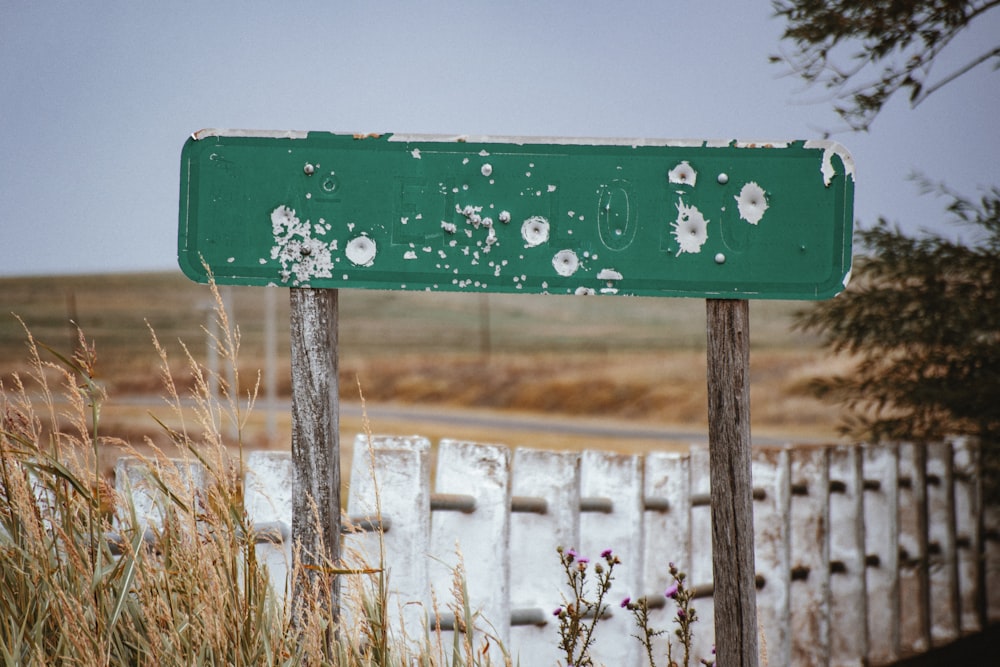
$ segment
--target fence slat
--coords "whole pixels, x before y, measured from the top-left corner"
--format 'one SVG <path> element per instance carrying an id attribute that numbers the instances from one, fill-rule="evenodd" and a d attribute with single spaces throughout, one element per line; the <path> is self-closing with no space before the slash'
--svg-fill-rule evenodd
<path id="1" fill-rule="evenodd" d="M 686 571 L 690 568 L 692 562 L 690 532 L 691 487 L 689 457 L 678 453 L 653 452 L 646 455 L 644 468 L 645 546 L 643 584 L 643 594 L 649 596 L 651 604 L 664 602 L 663 594 L 672 581 L 669 572 L 669 563 L 673 562 Z M 654 641 L 660 649 L 658 655 L 666 655 L 666 641 L 673 637 L 672 628 L 676 606 L 669 601 L 664 606 L 650 610 L 651 626 L 668 631 Z M 651 505 L 660 509 L 650 509 Z"/>
<path id="2" fill-rule="evenodd" d="M 981 476 L 978 448 L 974 447 L 968 438 L 960 438 L 953 443 L 954 461 L 954 494 L 956 525 L 956 561 L 959 589 L 960 630 L 963 635 L 976 632 L 984 628 L 985 612 L 983 603 L 981 545 L 981 493 L 979 481 Z"/>
<path id="3" fill-rule="evenodd" d="M 661 602 L 671 560 L 687 572 L 687 586 L 706 594 L 694 602 L 701 620 L 695 627 L 693 660 L 709 656 L 714 638 L 710 509 L 707 448 L 692 447 L 688 456 L 662 452 L 639 457 L 589 451 L 582 454 L 518 449 L 513 455 L 503 446 L 443 440 L 440 444 L 436 493 L 430 494 L 429 440 L 421 437 L 357 437 L 348 503 L 350 524 L 361 528 L 343 537 L 345 566 L 386 564 L 390 591 L 387 618 L 395 641 L 422 644 L 428 619 L 439 618 L 449 627 L 457 547 L 463 557 L 470 609 L 478 615 L 476 649 L 483 648 L 483 631 L 500 641 L 522 664 L 551 664 L 561 659 L 553 610 L 563 600 L 564 576 L 554 547 L 575 547 L 595 562 L 607 547 L 622 557 L 593 656 L 596 662 L 626 667 L 643 663 L 631 616 L 617 605 L 626 595 Z M 759 449 L 752 459 L 761 664 L 884 665 L 950 641 L 1000 618 L 1000 511 L 983 505 L 978 443 L 960 440 L 953 443 Z M 290 539 L 293 470 L 288 452 L 250 452 L 244 478 L 244 509 L 255 529 L 278 538 L 257 542 L 257 558 L 266 564 L 278 595 L 287 595 L 292 547 Z M 143 460 L 124 458 L 116 463 L 116 488 L 130 494 L 142 526 L 159 526 L 167 503 L 152 475 L 160 475 L 183 500 L 197 509 L 209 479 L 195 460 Z M 373 591 L 377 575 L 346 577 L 345 622 L 357 621 L 359 590 Z M 673 604 L 654 607 L 650 624 L 672 633 Z M 492 659 L 500 661 L 496 641 L 491 639 Z M 444 647 L 450 647 L 453 634 L 444 632 Z M 197 516 L 184 516 L 194 530 Z M 382 542 L 373 528 L 385 527 Z M 432 609 L 432 589 L 439 609 Z"/>
<path id="4" fill-rule="evenodd" d="M 481 444 L 445 439 L 439 443 L 435 491 L 441 493 L 467 494 L 476 497 L 475 512 L 434 512 L 431 521 L 431 553 L 433 557 L 430 569 L 431 585 L 440 606 L 453 603 L 453 573 L 458 563 L 458 550 L 464 563 L 469 609 L 480 612 L 486 623 L 476 627 L 477 633 L 488 633 L 494 636 L 505 646 L 509 645 L 510 595 L 510 572 L 509 568 L 511 487 L 510 452 L 506 446 Z M 499 653 L 494 649 L 493 659 L 499 659 Z"/>
<path id="5" fill-rule="evenodd" d="M 429 461 L 430 441 L 420 436 L 404 437 L 380 436 L 369 438 L 359 434 L 355 439 L 347 510 L 352 517 L 383 517 L 391 522 L 389 530 L 381 534 L 384 551 L 380 553 L 379 534 L 375 531 L 345 535 L 343 551 L 351 563 L 379 566 L 381 559 L 386 564 L 390 594 L 386 612 L 391 629 L 400 634 L 400 640 L 412 643 L 420 641 L 430 608 L 428 562 L 430 531 L 430 468 Z M 370 583 L 372 579 L 353 577 L 347 581 L 354 588 L 346 599 L 357 599 L 358 593 L 356 586 Z"/>
<path id="6" fill-rule="evenodd" d="M 935 443 L 927 446 L 927 482 L 929 581 L 931 636 L 933 645 L 947 644 L 958 637 L 960 632 L 960 607 L 957 572 L 953 469 L 953 455 L 950 443 Z"/>
<path id="7" fill-rule="evenodd" d="M 829 631 L 830 589 L 829 550 L 829 450 L 825 448 L 798 448 L 791 451 L 791 476 L 793 491 L 791 506 L 791 560 L 792 566 L 791 605 L 791 664 L 808 664 L 822 667 L 829 664 L 830 635 Z"/>
<path id="8" fill-rule="evenodd" d="M 860 449 L 855 446 L 839 446 L 829 449 L 829 521 L 830 595 L 830 665 L 835 667 L 864 665 L 867 653 L 867 599 L 865 585 L 865 540 L 863 516 L 862 463 Z"/>
<path id="9" fill-rule="evenodd" d="M 1000 507 L 993 505 L 985 505 L 983 515 L 984 561 L 983 566 L 985 571 L 984 576 L 986 583 L 985 601 L 987 618 L 990 623 L 1000 622 Z"/>
<path id="10" fill-rule="evenodd" d="M 598 563 L 602 551 L 609 548 L 620 554 L 624 562 L 617 568 L 614 587 L 608 600 L 611 617 L 602 620 L 600 632 L 605 638 L 603 643 L 599 638 L 592 654 L 595 662 L 630 667 L 638 664 L 641 646 L 630 637 L 634 632 L 633 620 L 618 604 L 625 596 L 638 597 L 645 594 L 642 584 L 643 564 L 643 502 L 642 461 L 640 457 L 592 451 L 585 451 L 581 458 L 581 497 L 609 498 L 612 502 L 612 511 L 585 513 L 580 518 L 580 552 Z"/>
<path id="11" fill-rule="evenodd" d="M 764 495 L 754 501 L 755 557 L 757 574 L 763 577 L 764 586 L 757 591 L 757 602 L 760 639 L 761 665 L 789 665 L 791 660 L 789 631 L 790 603 L 790 462 L 788 448 L 756 449 L 752 461 L 752 472 L 754 487 L 763 489 Z"/>
<path id="12" fill-rule="evenodd" d="M 862 449 L 865 486 L 863 516 L 865 535 L 865 553 L 875 560 L 866 569 L 866 581 L 868 612 L 869 663 L 873 665 L 889 664 L 899 659 L 900 629 L 899 551 L 900 539 L 898 520 L 898 449 L 890 445 L 865 445 Z"/>
<path id="13" fill-rule="evenodd" d="M 248 518 L 256 527 L 267 523 L 283 525 L 286 529 L 282 533 L 290 538 L 274 542 L 259 542 L 255 547 L 257 560 L 266 566 L 272 590 L 283 600 L 290 592 L 289 576 L 291 572 L 293 553 L 291 540 L 293 469 L 290 452 L 254 451 L 247 456 L 244 478 L 244 506 Z"/>
<path id="14" fill-rule="evenodd" d="M 168 504 L 162 491 L 153 481 L 150 465 L 155 469 L 155 473 L 196 512 L 200 501 L 200 490 L 204 488 L 206 480 L 206 472 L 200 463 L 191 459 L 145 460 L 134 457 L 121 457 L 116 461 L 115 472 L 116 492 L 120 495 L 130 494 L 140 528 L 161 527 L 164 517 L 164 509 Z"/>
<path id="15" fill-rule="evenodd" d="M 710 504 L 699 505 L 693 502 L 690 511 L 691 543 L 691 561 L 684 566 L 688 574 L 687 586 L 713 586 L 712 556 L 712 525 Z M 710 595 L 697 600 L 696 609 L 700 620 L 694 627 L 693 655 L 697 658 L 708 657 L 715 642 L 714 598 Z M 690 488 L 692 497 L 710 496 L 709 449 L 702 445 L 692 445 L 690 449 Z"/>
<path id="16" fill-rule="evenodd" d="M 929 586 L 926 478 L 926 447 L 903 442 L 899 447 L 898 477 L 899 583 L 900 635 L 900 653 L 902 657 L 927 651 L 930 646 Z"/>
<path id="17" fill-rule="evenodd" d="M 510 637 L 514 663 L 547 665 L 555 663 L 561 656 L 558 645 L 557 623 L 551 612 L 562 603 L 565 592 L 565 578 L 556 549 L 559 545 L 568 548 L 580 544 L 580 454 L 573 452 L 555 452 L 519 448 L 514 451 L 512 486 L 513 496 L 542 498 L 546 504 L 546 513 L 520 512 L 512 514 L 510 532 L 511 606 L 513 610 L 540 609 L 543 613 L 544 625 L 518 625 L 511 628 Z"/>

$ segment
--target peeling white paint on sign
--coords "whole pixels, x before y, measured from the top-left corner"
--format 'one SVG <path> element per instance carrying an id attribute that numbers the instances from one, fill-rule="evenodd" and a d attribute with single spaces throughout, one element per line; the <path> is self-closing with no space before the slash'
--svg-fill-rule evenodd
<path id="1" fill-rule="evenodd" d="M 835 154 L 840 157 L 846 172 L 846 176 L 850 177 L 852 181 L 855 180 L 855 164 L 853 158 L 846 148 L 836 142 L 825 140 L 812 140 L 804 142 L 803 146 L 807 149 L 819 149 L 823 151 L 823 155 L 820 169 L 823 176 L 824 184 L 828 187 L 836 173 L 835 169 L 832 162 L 832 158 Z"/>
<path id="2" fill-rule="evenodd" d="M 525 247 L 535 247 L 548 241 L 550 225 L 547 219 L 541 216 L 531 216 L 522 224 L 521 235 L 525 242 Z"/>
<path id="3" fill-rule="evenodd" d="M 391 142 L 418 143 L 438 143 L 513 144 L 519 146 L 539 143 L 563 145 L 594 146 L 628 146 L 633 148 L 644 147 L 668 147 L 695 148 L 705 146 L 727 146 L 732 144 L 733 140 L 672 139 L 593 137 L 537 136 L 463 135 L 452 135 L 409 133 L 392 133 L 387 140 Z"/>
<path id="4" fill-rule="evenodd" d="M 349 261 L 358 266 L 372 266 L 377 252 L 377 247 L 375 241 L 367 236 L 363 235 L 355 238 L 348 242 L 345 252 Z"/>
<path id="5" fill-rule="evenodd" d="M 778 148 L 780 149 L 789 147 L 790 142 L 783 140 L 773 141 L 775 140 L 738 140 L 733 142 L 733 145 L 738 148 Z"/>
<path id="6" fill-rule="evenodd" d="M 737 202 L 739 214 L 742 219 L 753 225 L 757 225 L 768 208 L 768 204 L 765 191 L 755 182 L 751 181 L 743 185 L 738 196 L 734 197 Z"/>
<path id="7" fill-rule="evenodd" d="M 687 161 L 683 161 L 668 172 L 668 176 L 669 182 L 673 184 L 688 185 L 692 187 L 696 186 L 697 173 Z"/>
<path id="8" fill-rule="evenodd" d="M 238 137 L 261 138 L 294 139 L 306 139 L 309 133 L 305 131 L 282 131 L 260 130 L 247 130 L 207 128 L 195 132 L 191 135 L 194 140 L 201 140 L 212 137 Z"/>
<path id="9" fill-rule="evenodd" d="M 294 276 L 293 286 L 308 282 L 312 278 L 332 278 L 333 260 L 331 250 L 336 249 L 336 240 L 329 244 L 311 236 L 314 230 L 321 235 L 326 232 L 327 227 L 318 225 L 314 228 L 308 220 L 304 222 L 297 217 L 294 210 L 281 204 L 271 212 L 271 221 L 274 244 L 271 249 L 270 255 L 272 260 L 278 260 L 280 264 L 282 281 L 286 283 Z"/>
<path id="10" fill-rule="evenodd" d="M 565 277 L 571 276 L 576 272 L 579 267 L 579 259 L 574 251 L 566 249 L 556 253 L 553 259 L 553 266 L 558 274 Z"/>
<path id="11" fill-rule="evenodd" d="M 676 205 L 678 213 L 676 221 L 672 223 L 673 234 L 679 245 L 676 257 L 683 253 L 700 253 L 703 246 L 707 240 L 707 226 L 708 222 L 696 206 L 687 206 L 680 199 Z"/>

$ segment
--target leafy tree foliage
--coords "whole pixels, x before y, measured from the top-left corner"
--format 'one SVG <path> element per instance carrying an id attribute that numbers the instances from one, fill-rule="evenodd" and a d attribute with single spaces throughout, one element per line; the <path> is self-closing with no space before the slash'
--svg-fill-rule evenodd
<path id="1" fill-rule="evenodd" d="M 820 332 L 829 349 L 853 355 L 856 363 L 847 374 L 815 380 L 812 386 L 818 395 L 843 403 L 849 410 L 842 431 L 862 438 L 927 441 L 959 434 L 975 435 L 987 442 L 1000 443 L 1000 189 L 990 189 L 977 204 L 941 186 L 936 189 L 951 200 L 948 209 L 957 222 L 986 235 L 972 247 L 937 236 L 909 238 L 883 220 L 879 226 L 858 232 L 866 253 L 855 261 L 854 277 L 847 291 L 837 298 L 816 304 L 799 316 L 797 327 Z"/>
<path id="2" fill-rule="evenodd" d="M 930 76 L 933 63 L 963 29 L 986 12 L 1000 6 L 1000 0 L 774 0 L 773 5 L 777 16 L 788 22 L 782 39 L 795 45 L 792 52 L 772 57 L 772 61 L 786 63 L 807 82 L 829 89 L 837 100 L 834 107 L 852 129 L 867 129 L 889 98 L 899 91 L 908 92 L 911 104 L 915 106 L 932 93 L 980 64 L 993 61 L 994 67 L 1000 67 L 1000 45 L 976 56 L 950 72 L 934 77 Z"/>
<path id="3" fill-rule="evenodd" d="M 947 209 L 954 220 L 979 235 L 969 243 L 955 242 L 933 234 L 912 239 L 881 218 L 877 226 L 856 233 L 863 253 L 855 260 L 854 279 L 844 294 L 799 314 L 798 328 L 819 332 L 830 349 L 851 355 L 856 362 L 847 374 L 816 380 L 815 392 L 847 407 L 842 431 L 858 438 L 927 441 L 959 434 L 977 435 L 986 446 L 982 451 L 987 495 L 1000 503 L 1000 189 L 992 187 L 976 202 L 946 188 L 924 183 L 925 189 L 936 190 L 948 199 Z M 788 21 L 782 38 L 795 46 L 793 52 L 771 59 L 785 62 L 808 82 L 831 90 L 835 108 L 853 130 L 866 130 L 892 95 L 904 90 L 913 106 L 978 65 L 991 61 L 1000 69 L 1000 45 L 942 76 L 931 78 L 931 66 L 960 32 L 989 10 L 1000 7 L 998 0 L 773 0 L 776 15 Z"/>

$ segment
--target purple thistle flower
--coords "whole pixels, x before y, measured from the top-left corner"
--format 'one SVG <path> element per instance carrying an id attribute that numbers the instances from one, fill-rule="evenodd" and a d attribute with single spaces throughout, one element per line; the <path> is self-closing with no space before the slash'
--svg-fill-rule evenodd
<path id="1" fill-rule="evenodd" d="M 630 602 L 630 597 L 625 597 L 622 601 L 620 606 L 623 608 L 627 608 Z"/>
<path id="2" fill-rule="evenodd" d="M 601 557 L 606 559 L 611 557 L 612 555 L 612 549 L 608 548 L 601 552 Z"/>
<path id="3" fill-rule="evenodd" d="M 553 616 L 558 617 L 562 614 L 563 610 L 562 607 L 557 607 L 553 612 Z"/>
<path id="4" fill-rule="evenodd" d="M 664 594 L 666 598 L 675 598 L 678 591 L 678 586 L 676 582 L 671 585 L 671 586 L 667 588 Z"/>

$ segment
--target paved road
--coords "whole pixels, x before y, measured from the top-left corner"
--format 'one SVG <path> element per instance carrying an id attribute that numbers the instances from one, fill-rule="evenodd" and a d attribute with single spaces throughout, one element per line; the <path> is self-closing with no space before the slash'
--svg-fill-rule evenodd
<path id="1" fill-rule="evenodd" d="M 675 441 L 693 443 L 708 443 L 707 431 L 690 428 L 644 424 L 633 426 L 621 421 L 559 416 L 536 416 L 510 412 L 423 405 L 380 404 L 368 402 L 364 408 L 371 421 L 387 420 L 495 430 L 544 433 L 626 440 Z M 831 440 L 793 435 L 756 434 L 752 436 L 754 446 L 772 446 L 790 443 L 801 444 L 828 444 Z M 116 396 L 112 402 L 119 405 L 150 406 L 164 407 L 162 396 Z M 359 417 L 363 414 L 360 402 L 342 402 L 340 408 L 343 416 Z M 290 412 L 290 398 L 276 401 L 275 410 Z M 261 413 L 267 410 L 266 398 L 260 397 L 254 409 Z"/>
<path id="2" fill-rule="evenodd" d="M 556 418 L 538 417 L 498 412 L 468 411 L 458 409 L 427 406 L 374 405 L 368 404 L 366 408 L 369 418 L 376 422 L 378 418 L 502 430 L 539 432 L 581 436 L 613 438 L 630 440 L 683 441 L 693 443 L 708 443 L 707 431 L 654 425 L 628 426 L 621 423 L 602 423 L 598 420 L 569 419 L 563 416 Z M 829 440 L 800 437 L 752 436 L 753 444 L 760 446 L 782 445 L 793 442 L 797 444 L 827 444 Z M 341 414 L 356 416 L 361 416 L 361 405 L 356 403 L 341 403 Z"/>

